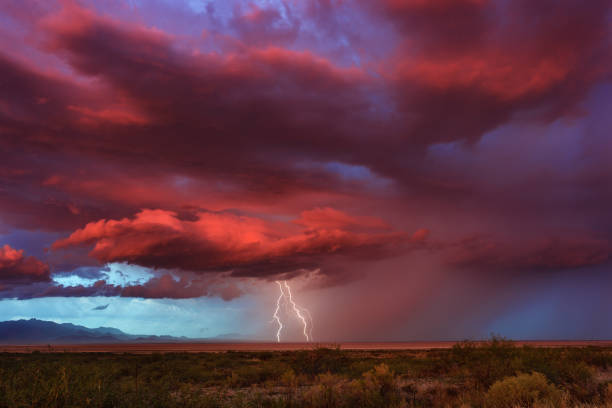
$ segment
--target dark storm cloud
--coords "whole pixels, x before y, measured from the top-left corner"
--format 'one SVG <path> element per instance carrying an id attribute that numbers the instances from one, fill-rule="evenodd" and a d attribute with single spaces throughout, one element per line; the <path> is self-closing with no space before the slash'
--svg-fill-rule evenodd
<path id="1" fill-rule="evenodd" d="M 537 240 L 529 239 L 519 242 L 497 242 L 489 237 L 478 236 L 464 239 L 455 248 L 451 249 L 447 261 L 453 265 L 483 270 L 536 271 L 541 270 L 554 271 L 566 269 L 574 269 L 604 264 L 608 262 L 612 253 L 612 245 L 609 241 L 582 236 L 566 237 L 559 237 Z"/>
<path id="2" fill-rule="evenodd" d="M 191 279 L 186 277 L 176 278 L 169 274 L 163 274 L 158 277 L 154 277 L 141 284 L 132 284 L 124 286 L 109 283 L 104 280 L 99 280 L 90 285 L 80 285 L 68 286 L 59 284 L 55 282 L 19 282 L 11 281 L 4 283 L 0 281 L 0 299 L 30 299 L 48 297 L 128 297 L 160 299 L 187 299 L 208 296 L 219 297 L 227 301 L 242 295 L 242 290 L 232 282 L 221 282 L 216 278 L 206 280 L 197 278 Z"/>
<path id="3" fill-rule="evenodd" d="M 464 0 L 450 1 L 391 0 L 374 4 L 405 33 L 405 43 L 399 46 L 395 57 L 389 66 L 391 80 L 396 82 L 400 107 L 412 119 L 405 124 L 405 136 L 413 145 L 462 140 L 477 142 L 484 133 L 516 118 L 546 122 L 576 113 L 577 105 L 595 83 L 611 78 L 609 66 L 611 61 L 609 17 L 611 5 L 606 1 L 596 1 L 586 4 L 578 0 L 497 2 Z"/>
<path id="4" fill-rule="evenodd" d="M 589 96 L 611 79 L 610 1 L 385 0 L 380 2 L 312 0 L 299 7 L 285 2 L 283 6 L 231 3 L 223 15 L 223 4 L 213 4 L 196 17 L 177 12 L 176 21 L 190 21 L 190 33 L 170 22 L 152 24 L 144 12 L 139 22 L 117 2 L 107 6 L 67 1 L 55 7 L 37 5 L 30 14 L 14 1 L 7 10 L 7 20 L 32 34 L 20 53 L 9 46 L 0 56 L 0 221 L 9 227 L 58 232 L 65 237 L 54 244 L 47 259 L 58 273 L 96 262 L 128 262 L 153 268 L 211 272 L 232 271 L 233 276 L 266 277 L 317 270 L 337 284 L 349 281 L 362 260 L 374 261 L 417 250 L 447 260 L 447 268 L 466 267 L 497 272 L 572 269 L 608 263 L 612 224 L 606 212 L 612 202 L 609 189 L 605 112 L 596 113 L 600 125 L 574 129 L 578 140 L 546 135 L 545 127 L 571 120 L 594 124 Z M 14 297 L 91 296 L 194 297 L 215 293 L 229 299 L 241 293 L 229 283 L 223 293 L 192 277 L 162 275 L 140 285 L 123 288 L 101 281 L 90 287 L 64 287 L 48 283 L 14 286 Z M 28 261 L 29 279 L 50 280 L 49 269 L 33 273 L 35 261 Z M 591 161 L 566 153 L 580 149 Z M 532 126 L 529 138 L 517 124 Z M 83 269 L 78 276 L 103 278 Z M 167 6 L 156 2 L 150 6 L 158 11 Z M 339 259 L 357 268 L 339 266 Z"/>
<path id="5" fill-rule="evenodd" d="M 387 62 L 383 81 L 358 68 L 339 68 L 329 60 L 310 53 L 266 46 L 248 47 L 229 55 L 185 53 L 169 33 L 100 16 L 76 6 L 66 6 L 63 11 L 36 23 L 47 36 L 46 49 L 61 56 L 82 75 L 96 78 L 102 85 L 88 93 L 74 85 L 61 92 L 55 81 L 22 69 L 14 82 L 14 99 L 28 118 L 39 117 L 42 123 L 55 122 L 55 129 L 46 126 L 43 136 L 15 137 L 16 149 L 26 141 L 41 148 L 62 146 L 62 150 L 123 166 L 155 160 L 161 170 L 219 179 L 253 194 L 254 200 L 272 190 L 286 195 L 298 191 L 327 189 L 338 180 L 328 179 L 321 185 L 316 175 L 294 167 L 295 160 L 339 161 L 360 164 L 426 193 L 449 190 L 428 175 L 419 156 L 412 156 L 424 146 L 444 141 L 477 140 L 486 132 L 522 113 L 534 119 L 551 119 L 571 109 L 592 85 L 610 73 L 601 68 L 609 61 L 606 2 L 595 2 L 567 19 L 562 11 L 542 16 L 543 23 L 517 30 L 518 21 L 534 19 L 546 10 L 519 3 L 506 12 L 507 25 L 498 22 L 500 4 L 492 2 L 460 1 L 445 2 L 389 1 L 377 7 L 390 11 L 383 19 L 405 29 L 415 52 L 399 43 L 396 55 Z M 77 204 L 57 200 L 64 213 L 49 219 L 62 219 Z M 575 38 L 561 42 L 551 29 L 576 33 Z M 265 11 L 255 8 L 242 16 L 252 23 Z M 568 11 L 577 7 L 569 0 L 554 9 Z M 64 188 L 59 168 L 57 188 Z M 23 128 L 22 133 L 35 133 L 33 128 Z M 454 47 L 452 40 L 462 43 L 464 47 Z M 84 188 L 77 180 L 72 189 Z M 229 167 L 223 158 L 233 157 Z M 19 126 L 32 126 L 24 120 Z M 34 101 L 48 101 L 35 106 Z"/>

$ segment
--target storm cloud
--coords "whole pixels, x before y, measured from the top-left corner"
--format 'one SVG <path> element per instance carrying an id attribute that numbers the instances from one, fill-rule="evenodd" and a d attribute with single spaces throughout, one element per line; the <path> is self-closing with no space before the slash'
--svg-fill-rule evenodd
<path id="1" fill-rule="evenodd" d="M 437 306 L 447 304 L 476 321 L 455 323 L 466 331 L 486 327 L 513 307 L 520 297 L 505 292 L 510 287 L 548 288 L 548 284 L 597 277 L 605 287 L 612 249 L 610 116 L 612 60 L 611 3 L 607 1 L 386 0 L 382 1 L 345 0 L 188 2 L 60 1 L 8 1 L 0 13 L 0 297 L 19 299 L 98 296 L 161 299 L 185 299 L 209 296 L 233 301 L 276 279 L 292 279 L 314 298 L 338 291 L 359 310 L 362 298 L 384 297 L 385 283 L 402 293 L 364 313 L 364 323 L 344 321 L 343 331 L 365 337 L 362 331 L 382 327 L 383 338 L 399 337 L 392 324 L 408 322 L 407 309 L 445 325 Z M 109 263 L 142 266 L 152 271 L 145 280 L 125 282 L 108 278 Z M 478 297 L 485 286 L 490 315 L 466 299 Z M 451 300 L 437 298 L 436 286 L 445 288 Z M 336 328 L 331 316 L 323 327 Z"/>

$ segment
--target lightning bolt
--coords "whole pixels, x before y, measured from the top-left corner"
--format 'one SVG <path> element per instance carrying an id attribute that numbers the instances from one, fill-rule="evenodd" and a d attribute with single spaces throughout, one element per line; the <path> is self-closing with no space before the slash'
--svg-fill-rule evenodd
<path id="1" fill-rule="evenodd" d="M 276 281 L 279 287 L 280 293 L 276 303 L 276 307 L 274 312 L 272 321 L 276 321 L 278 325 L 278 329 L 276 334 L 277 342 L 280 342 L 280 337 L 283 327 L 284 327 L 280 318 L 279 313 L 282 300 L 290 304 L 297 318 L 302 322 L 303 328 L 303 333 L 307 342 L 312 341 L 312 316 L 308 310 L 298 305 L 293 299 L 291 289 L 286 280 L 282 282 Z M 286 290 L 283 289 L 283 285 Z"/>
<path id="2" fill-rule="evenodd" d="M 284 281 L 284 285 L 287 290 L 289 298 L 289 302 L 290 302 L 298 318 L 302 321 L 303 327 L 303 332 L 307 342 L 309 342 L 310 338 L 308 332 L 308 326 L 307 322 L 305 318 L 301 312 L 301 308 L 297 306 L 295 302 L 293 300 L 291 290 L 289 286 L 286 281 Z"/>
<path id="3" fill-rule="evenodd" d="M 285 297 L 281 283 L 278 281 L 275 282 L 279 285 L 280 293 L 280 294 L 277 300 L 277 303 L 275 311 L 273 315 L 273 319 L 274 321 L 275 319 L 279 326 L 276 334 L 277 342 L 280 342 L 280 335 L 283 328 L 283 325 L 278 314 L 280 309 L 281 300 Z"/>
<path id="4" fill-rule="evenodd" d="M 313 320 L 311 315 L 308 309 L 302 308 L 302 311 L 305 312 L 308 318 L 309 323 L 308 330 L 308 334 L 310 338 L 310 340 L 312 340 L 312 336 Z"/>

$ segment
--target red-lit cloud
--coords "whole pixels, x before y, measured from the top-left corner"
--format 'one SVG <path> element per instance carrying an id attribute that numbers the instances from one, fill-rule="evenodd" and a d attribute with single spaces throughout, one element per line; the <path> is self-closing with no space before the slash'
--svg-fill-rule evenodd
<path id="1" fill-rule="evenodd" d="M 32 256 L 25 256 L 24 251 L 12 248 L 8 245 L 5 245 L 0 248 L 0 284 L 9 283 L 20 283 L 43 282 L 50 281 L 50 275 L 49 266 Z"/>
<path id="2" fill-rule="evenodd" d="M 421 233 L 416 233 L 416 239 L 412 240 L 402 232 L 394 231 L 381 220 L 371 217 L 354 217 L 330 208 L 307 211 L 292 223 L 264 221 L 258 218 L 227 213 L 198 213 L 193 221 L 181 219 L 173 212 L 161 210 L 142 210 L 133 219 L 103 220 L 89 224 L 52 245 L 55 250 L 84 245 L 94 246 L 89 255 L 101 262 L 127 262 L 154 268 L 176 268 L 192 271 L 231 271 L 240 276 L 269 276 L 302 268 L 314 268 L 328 258 L 341 255 L 367 259 L 387 256 L 407 242 L 420 242 L 423 238 Z"/>
<path id="3" fill-rule="evenodd" d="M 415 253 L 452 271 L 468 268 L 506 275 L 510 271 L 579 269 L 608 263 L 612 237 L 609 120 L 602 106 L 608 106 L 611 63 L 610 1 L 548 0 L 539 1 L 449 0 L 322 1 L 286 2 L 281 6 L 232 2 L 226 9 L 212 3 L 196 13 L 162 14 L 166 3 L 152 4 L 150 13 L 137 13 L 117 2 L 11 2 L 0 25 L 0 79 L 0 230 L 53 234 L 36 252 L 53 245 L 44 263 L 4 246 L 0 277 L 16 297 L 54 296 L 235 297 L 242 292 L 231 283 L 238 276 L 268 279 L 280 275 L 292 277 L 319 269 L 327 284 L 344 284 L 372 263 Z M 50 283 L 54 273 L 68 270 L 66 259 L 100 263 L 125 262 L 172 271 L 175 275 L 157 275 L 146 283 L 122 288 L 102 280 L 90 287 L 64 287 Z M 202 278 L 229 271 L 215 285 Z"/>

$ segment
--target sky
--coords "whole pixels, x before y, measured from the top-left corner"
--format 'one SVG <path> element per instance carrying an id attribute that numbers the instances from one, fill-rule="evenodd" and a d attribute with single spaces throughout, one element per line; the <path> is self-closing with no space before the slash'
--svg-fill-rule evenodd
<path id="1" fill-rule="evenodd" d="M 612 339 L 612 212 L 612 3 L 607 0 L 221 0 L 6 0 L 0 7 L 0 320 L 35 318 L 90 326 L 112 326 L 130 333 L 277 341 L 279 319 L 283 325 L 280 341 L 304 341 L 303 325 L 290 300 L 307 320 L 310 341 L 389 341 L 482 339 L 493 333 L 515 339 Z M 290 285 L 292 297 L 280 292 L 277 281 Z"/>

